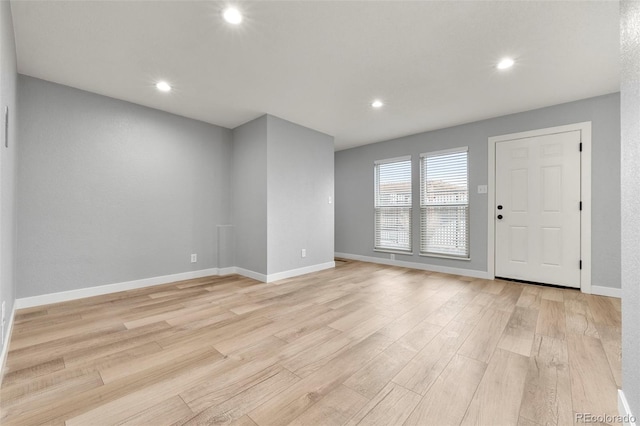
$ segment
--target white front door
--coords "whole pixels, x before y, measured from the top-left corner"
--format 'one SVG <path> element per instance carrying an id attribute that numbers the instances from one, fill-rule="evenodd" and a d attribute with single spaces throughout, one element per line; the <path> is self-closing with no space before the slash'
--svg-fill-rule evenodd
<path id="1" fill-rule="evenodd" d="M 580 147 L 580 130 L 505 141 L 496 143 L 495 224 L 495 276 L 579 288 L 580 284 L 580 182 L 581 176 Z"/>

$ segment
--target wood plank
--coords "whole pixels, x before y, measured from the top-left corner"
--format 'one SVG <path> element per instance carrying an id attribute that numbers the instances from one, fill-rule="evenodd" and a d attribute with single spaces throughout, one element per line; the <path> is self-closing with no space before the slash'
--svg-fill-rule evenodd
<path id="1" fill-rule="evenodd" d="M 340 332 L 334 329 L 327 327 L 317 330 L 285 345 L 282 349 L 278 351 L 277 358 L 283 365 L 291 359 L 300 354 L 312 348 L 319 347 L 323 345 L 340 334 Z"/>
<path id="2" fill-rule="evenodd" d="M 543 299 L 541 302 L 540 310 L 537 323 L 536 333 L 564 340 L 566 332 L 566 319 L 564 309 L 564 304 L 560 302 Z"/>
<path id="3" fill-rule="evenodd" d="M 122 324 L 109 324 L 105 325 L 88 323 L 82 319 L 72 325 L 61 328 L 57 325 L 51 327 L 37 333 L 24 334 L 15 338 L 12 337 L 10 351 L 15 351 L 32 346 L 47 344 L 53 344 L 74 338 L 87 332 L 91 332 L 98 333 L 103 332 L 107 333 L 114 330 L 124 330 L 127 328 Z"/>
<path id="4" fill-rule="evenodd" d="M 519 284 L 513 284 L 509 285 L 506 285 L 500 293 L 495 297 L 494 301 L 491 306 L 492 309 L 504 311 L 510 313 L 513 311 L 519 299 L 523 289 L 525 285 Z"/>
<path id="5" fill-rule="evenodd" d="M 556 288 L 550 287 L 543 287 L 541 292 L 541 296 L 543 300 L 547 300 L 559 302 L 564 302 L 564 290 Z"/>
<path id="6" fill-rule="evenodd" d="M 465 292 L 458 293 L 450 299 L 435 311 L 426 317 L 425 321 L 443 327 L 447 325 L 452 320 L 477 296 L 476 292 L 467 291 Z"/>
<path id="7" fill-rule="evenodd" d="M 2 403 L 2 416 L 0 419 L 1 424 L 11 424 L 10 418 L 26 418 L 41 405 L 54 404 L 59 397 L 59 393 L 63 393 L 68 396 L 79 396 L 86 392 L 100 387 L 103 383 L 98 372 L 93 372 L 89 374 L 78 376 L 72 379 L 61 382 L 53 386 L 34 392 L 27 393 L 16 399 L 3 398 Z M 27 424 L 26 420 L 23 424 Z"/>
<path id="8" fill-rule="evenodd" d="M 4 375 L 2 382 L 2 386 L 8 386 L 23 381 L 32 380 L 44 375 L 50 374 L 56 371 L 59 371 L 65 368 L 64 360 L 61 358 L 56 358 L 48 361 L 18 370 L 15 370 Z"/>
<path id="9" fill-rule="evenodd" d="M 326 395 L 287 426 L 306 426 L 329 425 L 340 425 L 344 424 L 358 412 L 369 400 L 356 392 L 344 386 L 338 386 L 335 390 Z"/>
<path id="10" fill-rule="evenodd" d="M 574 334 L 583 335 L 596 338 L 600 337 L 588 303 L 584 298 L 575 296 L 581 296 L 581 293 L 576 293 L 578 294 L 566 297 L 564 303 L 566 318 L 566 332 Z"/>
<path id="11" fill-rule="evenodd" d="M 60 356 L 67 357 L 76 351 L 95 354 L 101 352 L 100 348 L 114 343 L 118 343 L 125 339 L 134 338 L 155 331 L 162 329 L 170 329 L 169 325 L 165 323 L 159 323 L 133 330 L 129 330 L 121 324 L 97 331 L 90 332 L 40 344 L 13 351 L 11 346 L 6 364 L 7 371 L 12 371 L 29 367 Z"/>
<path id="12" fill-rule="evenodd" d="M 146 370 L 119 381 L 112 382 L 78 395 L 63 395 L 57 403 L 43 404 L 22 418 L 19 423 L 28 423 L 35 424 L 61 420 L 65 420 L 67 425 L 84 425 L 98 422 L 107 417 L 115 421 L 119 412 L 123 420 L 140 411 L 140 405 L 128 403 L 121 405 L 108 403 L 119 401 L 127 397 L 135 399 L 135 392 L 148 387 L 159 382 L 166 382 L 179 375 L 188 366 L 189 371 L 201 365 L 210 366 L 221 357 L 209 349 L 204 349 L 175 360 L 172 364 Z M 150 399 L 147 403 L 153 404 L 158 403 Z M 166 390 L 161 400 L 167 398 Z"/>
<path id="13" fill-rule="evenodd" d="M 424 395 L 428 390 L 453 357 L 460 346 L 471 333 L 472 327 L 466 324 L 453 321 L 445 328 L 410 361 L 406 365 L 392 380 L 394 382 L 403 386 L 408 389 L 420 394 Z"/>
<path id="14" fill-rule="evenodd" d="M 228 358 L 240 360 L 254 360 L 274 356 L 275 354 L 283 352 L 288 345 L 286 342 L 274 336 L 268 336 L 268 337 L 251 343 L 236 351 L 232 352 L 227 355 Z"/>
<path id="15" fill-rule="evenodd" d="M 151 342 L 118 352 L 109 354 L 99 358 L 89 361 L 75 364 L 71 367 L 67 367 L 67 369 L 71 368 L 80 370 L 81 371 L 101 371 L 114 368 L 120 368 L 124 365 L 128 365 L 131 363 L 135 363 L 141 358 L 148 356 L 152 356 L 162 351 L 162 349 L 156 342 Z"/>
<path id="16" fill-rule="evenodd" d="M 48 329 L 54 329 L 57 327 L 65 326 L 68 324 L 72 324 L 82 320 L 82 315 L 75 313 L 64 313 L 47 315 L 43 315 L 18 322 L 14 318 L 14 328 L 11 334 L 16 336 L 33 334 L 34 332 L 37 333 L 47 332 Z M 46 310 L 41 312 L 47 312 Z"/>
<path id="17" fill-rule="evenodd" d="M 110 383 L 124 378 L 131 375 L 138 374 L 142 371 L 159 367 L 173 363 L 176 359 L 180 359 L 197 351 L 204 351 L 218 359 L 222 359 L 223 356 L 212 347 L 207 348 L 186 346 L 181 346 L 162 350 L 143 356 L 139 356 L 126 363 L 121 363 L 116 365 L 101 369 L 100 374 L 105 383 Z"/>
<path id="18" fill-rule="evenodd" d="M 619 302 L 612 298 L 601 296 L 585 295 L 595 322 L 601 324 L 617 327 L 621 327 L 621 317 L 618 310 Z"/>
<path id="19" fill-rule="evenodd" d="M 245 415 L 240 418 L 230 423 L 230 426 L 259 426 L 247 415 Z"/>
<path id="20" fill-rule="evenodd" d="M 451 295 L 437 293 L 434 297 L 421 303 L 416 307 L 399 317 L 381 330 L 381 333 L 391 338 L 398 339 L 413 329 L 417 325 L 423 321 L 430 313 L 435 311 L 452 297 Z"/>
<path id="21" fill-rule="evenodd" d="M 156 323 L 148 326 L 140 327 L 133 330 L 126 330 L 116 335 L 109 335 L 108 338 L 101 341 L 96 341 L 95 344 L 77 345 L 80 347 L 69 347 L 67 351 L 60 350 L 67 368 L 85 364 L 89 364 L 93 362 L 100 363 L 105 359 L 111 356 L 117 357 L 125 351 L 132 350 L 132 353 L 139 353 L 136 349 L 144 345 L 150 345 L 159 349 L 163 349 L 154 341 L 169 336 L 173 333 L 170 326 L 166 323 Z M 148 353 L 144 351 L 141 353 Z"/>
<path id="22" fill-rule="evenodd" d="M 201 305 L 196 305 L 199 309 L 194 309 L 192 312 L 169 318 L 165 321 L 172 326 L 187 324 L 194 321 L 201 320 L 217 316 L 219 318 L 226 319 L 235 317 L 236 315 L 219 306 L 215 305 L 209 307 L 205 307 Z"/>
<path id="23" fill-rule="evenodd" d="M 358 392 L 362 395 L 370 399 L 380 392 L 389 381 L 415 356 L 417 352 L 397 342 L 386 349 L 379 355 L 373 359 L 345 381 L 344 385 Z"/>
<path id="24" fill-rule="evenodd" d="M 622 367 L 621 363 L 622 359 L 622 351 L 621 332 L 620 327 L 601 324 L 597 324 L 598 333 L 606 355 L 609 362 L 609 365 L 618 388 L 622 388 Z"/>
<path id="25" fill-rule="evenodd" d="M 429 322 L 429 318 L 427 318 L 397 340 L 399 344 L 413 351 L 418 352 L 427 344 L 442 330 L 442 326 L 435 325 Z"/>
<path id="26" fill-rule="evenodd" d="M 271 399 L 268 404 L 264 404 L 249 413 L 250 417 L 261 426 L 286 424 L 292 421 L 323 397 L 335 389 L 365 363 L 376 356 L 392 343 L 389 338 L 378 333 L 369 337 L 331 361 L 314 373 L 304 378 Z"/>
<path id="27" fill-rule="evenodd" d="M 489 363 L 486 371 L 472 400 L 461 424 L 466 425 L 511 425 L 518 423 L 520 405 L 528 368 L 528 358 L 521 355 L 500 349 L 496 349 Z"/>
<path id="28" fill-rule="evenodd" d="M 394 383 L 389 383 L 345 425 L 351 426 L 360 425 L 377 425 L 384 426 L 389 425 L 402 424 L 420 401 L 422 397 L 418 394 L 406 389 L 399 385 Z"/>
<path id="29" fill-rule="evenodd" d="M 282 330 L 275 334 L 275 336 L 288 342 L 291 342 L 299 338 L 326 326 L 330 323 L 345 315 L 346 310 L 341 308 L 339 309 L 331 310 L 303 321 L 296 321 L 295 324 Z"/>
<path id="30" fill-rule="evenodd" d="M 348 314 L 328 324 L 329 327 L 337 329 L 341 331 L 347 331 L 357 326 L 363 322 L 374 316 L 379 315 L 378 311 L 370 307 L 364 307 Z"/>
<path id="31" fill-rule="evenodd" d="M 213 347 L 221 353 L 225 355 L 238 351 L 243 348 L 251 346 L 252 342 L 260 341 L 274 335 L 284 327 L 281 323 L 269 323 L 249 330 L 235 334 L 226 339 L 222 337 L 213 343 Z"/>
<path id="32" fill-rule="evenodd" d="M 530 356 L 531 348 L 533 343 L 537 323 L 538 311 L 530 308 L 516 307 L 513 312 L 499 342 L 497 347 L 506 350 L 526 356 Z"/>
<path id="33" fill-rule="evenodd" d="M 566 341 L 542 335 L 537 335 L 529 362 L 528 371 L 520 409 L 520 417 L 530 421 L 545 425 L 564 425 L 573 423 L 570 377 L 567 346 Z"/>
<path id="34" fill-rule="evenodd" d="M 27 322 L 31 322 L 32 320 L 40 317 L 47 316 L 48 310 L 40 306 L 34 308 L 30 311 L 27 309 L 21 309 L 15 314 L 14 321 L 14 326 Z"/>
<path id="35" fill-rule="evenodd" d="M 173 396 L 130 417 L 117 425 L 122 426 L 154 425 L 179 423 L 193 416 L 193 412 L 189 408 L 179 396 Z"/>
<path id="36" fill-rule="evenodd" d="M 530 285 L 526 285 L 523 289 L 521 294 L 516 304 L 517 306 L 525 308 L 529 308 L 539 310 L 542 298 L 542 288 L 538 286 Z"/>
<path id="37" fill-rule="evenodd" d="M 478 323 L 488 308 L 493 303 L 495 296 L 491 294 L 480 292 L 455 318 L 456 321 L 474 325 Z"/>
<path id="38" fill-rule="evenodd" d="M 494 280 L 492 281 L 488 281 L 482 291 L 488 293 L 495 295 L 498 295 L 504 288 L 508 283 L 504 281 L 498 280 Z"/>
<path id="39" fill-rule="evenodd" d="M 471 333 L 468 338 L 460 348 L 458 353 L 485 363 L 489 360 L 509 320 L 511 313 L 506 311 L 489 308 Z"/>
<path id="40" fill-rule="evenodd" d="M 460 424 L 486 369 L 486 364 L 460 355 L 456 355 L 435 382 L 404 424 L 404 426 L 441 425 L 456 425 Z"/>
<path id="41" fill-rule="evenodd" d="M 125 420 L 135 415 L 145 408 L 157 404 L 166 399 L 169 395 L 178 394 L 189 386 L 211 378 L 221 371 L 225 371 L 238 363 L 227 359 L 217 359 L 207 358 L 207 353 L 184 356 L 184 359 L 176 360 L 180 365 L 158 368 L 154 370 L 143 372 L 139 375 L 104 385 L 104 400 L 97 404 L 92 404 L 89 410 L 84 410 L 80 413 L 74 412 L 66 415 L 66 425 L 99 424 L 103 418 L 109 418 L 112 423 L 117 423 Z M 116 390 L 126 388 L 123 393 Z M 147 382 L 140 386 L 140 381 Z M 88 395 L 89 399 L 94 395 Z"/>
<path id="42" fill-rule="evenodd" d="M 569 334 L 567 338 L 569 363 L 571 374 L 571 392 L 574 411 L 578 413 L 594 413 L 612 415 L 617 415 L 617 388 L 609 366 L 608 361 L 600 340 L 591 337 Z"/>
<path id="43" fill-rule="evenodd" d="M 355 345 L 364 338 L 374 333 L 385 325 L 389 323 L 390 319 L 376 314 L 347 332 L 342 333 L 318 347 L 312 348 L 286 361 L 282 361 L 282 365 L 301 377 L 305 377 L 316 371 L 328 362 Z"/>
<path id="44" fill-rule="evenodd" d="M 517 426 L 542 426 L 541 424 L 527 419 L 523 417 L 520 417 L 518 421 Z"/>
<path id="45" fill-rule="evenodd" d="M 65 386 L 65 383 L 71 382 L 78 377 L 93 373 L 93 371 L 87 371 L 80 369 L 64 369 L 42 376 L 36 380 L 20 382 L 10 385 L 3 385 L 0 391 L 0 401 L 4 401 L 0 406 L 13 400 L 22 400 L 30 397 L 31 394 L 44 394 L 49 388 Z"/>
<path id="46" fill-rule="evenodd" d="M 182 333 L 176 333 L 172 336 L 156 341 L 164 348 L 183 346 L 193 344 L 197 345 L 200 341 L 214 341 L 223 336 L 233 336 L 239 333 L 245 332 L 249 330 L 253 330 L 264 325 L 271 323 L 273 321 L 261 317 L 257 317 L 244 319 L 240 317 L 236 317 L 222 322 L 217 323 L 216 327 L 207 327 L 195 329 L 188 329 Z"/>
<path id="47" fill-rule="evenodd" d="M 264 403 L 277 394 L 300 380 L 298 377 L 286 369 L 279 367 L 266 376 L 262 376 L 257 380 L 252 381 L 238 393 L 225 400 L 220 400 L 226 398 L 202 398 L 194 400 L 190 403 L 190 407 L 199 413 L 183 424 L 188 425 L 219 424 L 232 422 L 239 419 L 250 411 Z"/>

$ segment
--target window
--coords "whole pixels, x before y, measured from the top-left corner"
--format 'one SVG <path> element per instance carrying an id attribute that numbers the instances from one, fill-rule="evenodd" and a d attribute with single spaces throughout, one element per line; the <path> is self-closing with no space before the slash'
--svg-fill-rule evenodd
<path id="1" fill-rule="evenodd" d="M 421 154 L 420 167 L 420 254 L 461 258 L 469 259 L 469 203 L 468 180 L 468 147 L 458 149 Z"/>
<path id="2" fill-rule="evenodd" d="M 412 197 L 411 164 L 411 157 L 404 157 L 392 159 L 376 161 L 374 166 L 375 182 L 374 206 L 375 212 L 375 236 L 374 249 L 378 250 L 391 251 L 411 252 L 412 248 L 411 239 Z"/>

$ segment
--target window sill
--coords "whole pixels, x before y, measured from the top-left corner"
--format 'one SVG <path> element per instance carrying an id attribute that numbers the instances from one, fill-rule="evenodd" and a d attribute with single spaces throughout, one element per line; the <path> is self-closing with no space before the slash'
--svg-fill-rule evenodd
<path id="1" fill-rule="evenodd" d="M 413 254 L 413 252 L 393 250 L 381 249 L 373 249 L 374 252 L 385 253 L 395 254 L 412 256 Z"/>
<path id="2" fill-rule="evenodd" d="M 420 253 L 419 256 L 424 257 L 429 257 L 438 258 L 449 259 L 467 261 L 471 261 L 470 257 L 461 257 L 444 255 L 436 254 L 430 254 Z"/>

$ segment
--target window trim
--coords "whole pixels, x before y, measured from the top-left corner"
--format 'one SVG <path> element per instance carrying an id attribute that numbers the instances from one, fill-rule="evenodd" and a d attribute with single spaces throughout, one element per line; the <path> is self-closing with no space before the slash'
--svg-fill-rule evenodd
<path id="1" fill-rule="evenodd" d="M 413 179 L 413 160 L 411 154 L 402 156 L 377 160 L 374 161 L 373 176 L 373 194 L 374 198 L 373 203 L 373 212 L 374 232 L 373 251 L 405 255 L 413 255 L 413 203 L 414 205 L 413 188 L 414 184 Z M 408 209 L 409 213 L 409 247 L 407 250 L 392 248 L 376 247 L 376 235 L 378 231 L 376 227 L 377 210 L 380 208 L 389 207 L 391 206 L 376 206 L 377 195 L 379 190 L 378 185 L 377 167 L 380 165 L 399 162 L 405 162 L 409 161 L 410 175 L 410 184 L 411 202 L 409 206 L 396 206 L 400 208 Z"/>
<path id="2" fill-rule="evenodd" d="M 424 257 L 442 258 L 467 261 L 471 260 L 471 246 L 470 242 L 471 238 L 470 221 L 471 211 L 470 204 L 470 194 L 471 196 L 469 177 L 469 146 L 459 147 L 422 153 L 419 155 L 420 159 L 419 166 L 419 178 L 420 192 L 418 201 L 420 213 L 419 222 L 419 246 L 418 250 L 419 256 Z M 422 203 L 423 191 L 423 162 L 425 158 L 458 153 L 467 153 L 467 159 L 466 175 L 467 181 L 467 204 L 457 204 L 439 205 L 442 206 L 467 206 L 467 218 L 466 241 L 467 255 L 458 256 L 445 253 L 429 252 L 422 252 L 422 245 L 423 223 L 422 216 L 424 207 Z"/>
<path id="3" fill-rule="evenodd" d="M 411 161 L 411 155 L 404 155 L 406 156 L 401 156 L 392 158 L 377 160 L 374 161 L 374 166 L 382 164 L 405 161 Z"/>
<path id="4" fill-rule="evenodd" d="M 469 153 L 469 149 L 467 145 L 462 147 L 458 147 L 454 148 L 435 151 L 431 151 L 423 153 L 420 154 L 420 158 L 431 156 L 435 156 L 439 155 L 450 154 L 465 152 Z M 467 168 L 467 175 L 468 173 L 468 166 Z"/>

